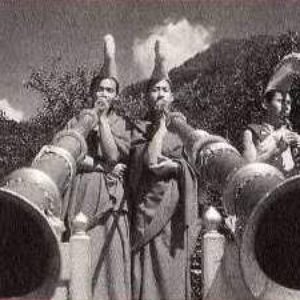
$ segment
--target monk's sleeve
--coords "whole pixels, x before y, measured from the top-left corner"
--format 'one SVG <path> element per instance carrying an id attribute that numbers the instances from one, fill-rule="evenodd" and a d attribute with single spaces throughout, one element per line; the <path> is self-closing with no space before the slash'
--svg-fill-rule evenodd
<path id="1" fill-rule="evenodd" d="M 65 130 L 69 130 L 74 128 L 78 123 L 78 121 L 76 117 L 74 117 L 68 121 L 64 128 Z"/>
<path id="2" fill-rule="evenodd" d="M 131 130 L 129 126 L 125 120 L 121 118 L 117 118 L 112 126 L 112 132 L 119 152 L 121 161 L 127 160 L 129 156 L 131 141 Z"/>
<path id="3" fill-rule="evenodd" d="M 145 137 L 145 128 L 144 123 L 140 122 L 133 125 L 131 132 L 131 143 L 129 159 L 129 184 L 132 195 L 136 196 L 137 194 L 138 187 L 140 183 L 142 174 L 144 170 L 144 156 L 147 146 L 147 141 Z"/>
<path id="4" fill-rule="evenodd" d="M 184 209 L 185 227 L 189 229 L 189 246 L 191 250 L 195 247 L 195 244 L 201 228 L 201 225 L 199 217 L 198 191 L 197 180 L 197 176 L 194 170 L 188 162 L 184 159 L 179 159 L 180 169 L 178 176 L 178 181 L 180 192 L 180 201 Z"/>

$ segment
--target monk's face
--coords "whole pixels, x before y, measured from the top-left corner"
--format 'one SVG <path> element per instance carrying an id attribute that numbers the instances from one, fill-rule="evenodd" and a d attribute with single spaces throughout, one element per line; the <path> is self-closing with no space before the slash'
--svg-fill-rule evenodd
<path id="1" fill-rule="evenodd" d="M 282 93 L 278 92 L 277 91 L 269 101 L 265 101 L 264 106 L 264 107 L 269 115 L 275 117 L 279 117 L 282 115 L 284 103 L 284 97 Z"/>
<path id="2" fill-rule="evenodd" d="M 173 101 L 173 94 L 171 90 L 170 84 L 167 80 L 163 80 L 156 83 L 150 88 L 148 98 L 150 106 L 156 111 L 168 111 L 170 105 Z"/>
<path id="3" fill-rule="evenodd" d="M 283 115 L 287 117 L 289 117 L 291 112 L 292 103 L 292 99 L 289 93 L 287 93 L 285 99 L 283 103 L 282 112 Z"/>
<path id="4" fill-rule="evenodd" d="M 97 90 L 96 95 L 95 107 L 102 104 L 103 102 L 104 101 L 108 103 L 110 105 L 112 101 L 116 98 L 117 94 L 117 86 L 116 81 L 110 78 L 107 78 L 102 80 L 101 81 Z"/>

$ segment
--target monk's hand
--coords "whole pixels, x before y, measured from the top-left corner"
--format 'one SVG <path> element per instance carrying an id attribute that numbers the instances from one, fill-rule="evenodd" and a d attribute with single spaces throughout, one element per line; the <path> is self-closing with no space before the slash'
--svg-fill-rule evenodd
<path id="1" fill-rule="evenodd" d="M 225 224 L 226 228 L 228 228 L 231 233 L 234 234 L 236 230 L 237 218 L 237 216 L 235 215 L 229 215 L 229 216 L 225 218 Z"/>
<path id="2" fill-rule="evenodd" d="M 296 147 L 296 148 L 300 148 L 300 135 L 295 132 L 290 132 L 289 139 L 290 137 L 290 145 Z"/>
<path id="3" fill-rule="evenodd" d="M 295 133 L 295 137 L 294 144 L 297 148 L 300 148 L 300 135 Z"/>
<path id="4" fill-rule="evenodd" d="M 289 130 L 285 129 L 283 131 L 282 138 L 284 142 L 288 145 L 292 145 L 296 140 L 296 134 L 293 132 Z"/>
<path id="5" fill-rule="evenodd" d="M 257 149 L 257 153 L 261 155 L 267 152 L 271 152 L 274 154 L 278 152 L 283 146 L 283 142 L 281 137 L 278 137 L 273 134 L 274 135 L 269 135 L 266 139 L 259 144 Z"/>
<path id="6" fill-rule="evenodd" d="M 94 106 L 96 110 L 99 120 L 103 120 L 102 119 L 107 117 L 111 102 L 106 99 L 107 98 L 101 97 L 96 100 Z"/>
<path id="7" fill-rule="evenodd" d="M 266 148 L 263 150 L 267 151 L 272 150 L 275 155 L 284 151 L 288 148 L 289 142 L 287 141 L 289 141 L 286 129 L 280 129 L 278 130 L 277 130 L 268 136 L 268 137 L 260 144 L 264 146 L 261 148 Z"/>
<path id="8" fill-rule="evenodd" d="M 125 164 L 119 163 L 117 164 L 116 164 L 111 173 L 117 177 L 124 177 L 125 173 L 127 168 Z"/>
<path id="9" fill-rule="evenodd" d="M 178 162 L 172 160 L 168 158 L 165 159 L 155 164 L 151 164 L 149 167 L 150 170 L 156 175 L 160 177 L 175 176 L 178 174 L 179 168 L 180 167 L 178 163 Z"/>
<path id="10" fill-rule="evenodd" d="M 78 167 L 83 170 L 87 171 L 88 170 L 93 170 L 94 168 L 94 160 L 91 156 L 87 155 L 86 155 L 83 161 L 80 162 Z"/>
<path id="11" fill-rule="evenodd" d="M 186 119 L 186 118 L 182 113 L 178 112 L 171 112 L 167 114 L 167 122 L 166 122 L 168 130 L 172 132 L 175 132 L 175 127 L 173 126 L 175 121 L 178 120 L 185 123 L 187 122 Z"/>
<path id="12" fill-rule="evenodd" d="M 159 122 L 157 133 L 159 133 L 162 137 L 167 133 L 166 118 L 165 114 L 163 114 L 160 119 Z"/>

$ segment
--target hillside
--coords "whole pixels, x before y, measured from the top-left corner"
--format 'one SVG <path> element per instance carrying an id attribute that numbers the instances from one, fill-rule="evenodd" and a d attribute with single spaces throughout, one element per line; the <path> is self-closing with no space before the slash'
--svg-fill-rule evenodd
<path id="1" fill-rule="evenodd" d="M 198 54 L 170 72 L 175 94 L 175 108 L 185 114 L 192 125 L 229 138 L 235 145 L 239 147 L 239 137 L 242 128 L 252 120 L 259 118 L 258 102 L 274 66 L 279 60 L 283 56 L 299 45 L 299 39 L 292 41 L 290 33 L 274 37 L 268 36 L 256 36 L 246 40 L 221 40 L 210 47 L 206 52 Z M 61 129 L 72 115 L 87 103 L 88 95 L 88 86 L 93 72 L 79 68 L 75 74 L 57 74 L 45 71 L 38 71 L 32 74 L 29 82 L 28 87 L 40 93 L 44 102 L 44 107 L 37 116 L 28 122 L 18 124 L 1 118 L 0 148 L 1 168 L 0 176 L 19 166 L 29 163 L 42 145 L 49 142 L 56 131 Z M 145 98 L 143 93 L 146 82 L 140 82 L 124 88 L 123 97 L 116 107 L 120 112 L 132 119 L 143 117 L 145 110 Z M 299 91 L 296 85 L 295 94 Z"/>
<path id="2" fill-rule="evenodd" d="M 192 125 L 226 137 L 236 146 L 240 147 L 240 135 L 245 125 L 260 118 L 259 101 L 274 67 L 282 56 L 300 47 L 300 39 L 292 41 L 291 34 L 284 34 L 276 37 L 264 36 L 256 36 L 246 40 L 221 40 L 210 47 L 206 52 L 198 54 L 188 60 L 182 65 L 171 70 L 170 74 L 175 94 L 175 101 L 174 108 L 184 113 Z M 56 132 L 62 129 L 68 120 L 81 109 L 89 105 L 89 85 L 93 71 L 79 68 L 74 74 L 69 73 L 59 74 L 44 70 L 38 70 L 32 74 L 28 83 L 28 87 L 40 93 L 44 103 L 43 109 L 33 118 L 29 122 L 18 123 L 6 119 L 4 115 L 0 113 L 0 177 L 21 166 L 28 165 L 43 145 L 49 143 Z M 147 82 L 143 81 L 129 86 L 124 89 L 120 101 L 115 105 L 120 114 L 125 115 L 132 120 L 144 117 L 146 109 L 144 92 Z M 200 299 L 201 291 L 201 276 L 200 267 L 201 248 L 199 242 L 192 261 L 192 267 L 197 271 L 192 273 L 193 299 Z M 293 109 L 293 119 L 297 129 L 300 130 L 299 105 L 295 105 Z M 300 98 L 300 90 L 297 81 L 293 89 L 293 94 L 296 99 Z"/>
<path id="3" fill-rule="evenodd" d="M 184 113 L 192 125 L 229 138 L 238 148 L 241 130 L 247 124 L 256 120 L 260 117 L 259 101 L 274 67 L 281 58 L 292 50 L 292 42 L 288 35 L 282 35 L 277 37 L 265 36 L 256 36 L 248 40 L 222 40 L 210 47 L 206 52 L 198 54 L 170 72 L 170 76 L 175 90 L 176 108 Z M 139 98 L 141 94 L 141 89 L 145 83 L 137 83 L 124 90 L 126 96 L 131 94 L 135 98 Z M 297 84 L 293 93 L 297 93 Z"/>

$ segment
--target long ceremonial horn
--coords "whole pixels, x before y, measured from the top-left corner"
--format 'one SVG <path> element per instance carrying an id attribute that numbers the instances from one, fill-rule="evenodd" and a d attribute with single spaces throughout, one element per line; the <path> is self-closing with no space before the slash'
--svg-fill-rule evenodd
<path id="1" fill-rule="evenodd" d="M 77 163 L 81 161 L 85 155 L 87 150 L 85 138 L 96 123 L 97 118 L 94 111 L 84 111 L 81 115 L 77 124 L 73 129 L 60 132 L 55 136 L 52 145 L 44 146 L 34 160 L 31 167 L 18 169 L 5 178 L 0 189 L 0 232 L 1 236 L 0 247 L 0 299 L 4 298 L 40 300 L 48 300 L 52 298 L 61 268 L 61 262 L 58 238 L 54 227 L 61 225 L 60 219 L 61 215 L 62 201 L 61 195 L 71 181 L 76 172 Z"/>
<path id="2" fill-rule="evenodd" d="M 277 64 L 275 68 L 272 76 L 270 79 L 265 92 L 267 92 L 271 90 L 276 90 L 281 91 L 286 93 L 290 90 L 292 83 L 295 77 L 300 75 L 300 53 L 296 53 L 294 52 L 292 53 L 287 55 L 283 57 L 279 63 Z"/>

